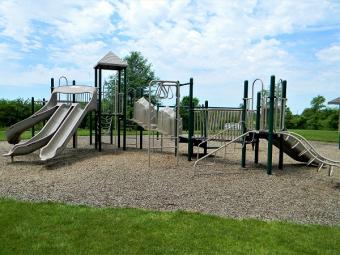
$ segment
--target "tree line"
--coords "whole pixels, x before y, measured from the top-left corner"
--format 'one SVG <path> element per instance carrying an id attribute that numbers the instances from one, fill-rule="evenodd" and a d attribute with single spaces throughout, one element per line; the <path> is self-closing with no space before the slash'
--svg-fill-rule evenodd
<path id="1" fill-rule="evenodd" d="M 337 109 L 329 107 L 326 107 L 325 103 L 326 101 L 325 97 L 318 95 L 311 100 L 310 107 L 304 109 L 301 114 L 293 114 L 287 106 L 285 118 L 286 122 L 286 127 L 289 129 L 300 129 L 323 130 L 336 130 L 338 126 L 338 122 L 339 114 Z"/>

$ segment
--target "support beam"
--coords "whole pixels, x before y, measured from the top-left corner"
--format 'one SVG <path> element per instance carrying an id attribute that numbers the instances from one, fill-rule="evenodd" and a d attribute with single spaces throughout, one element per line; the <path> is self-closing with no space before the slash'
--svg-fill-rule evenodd
<path id="1" fill-rule="evenodd" d="M 282 83 L 281 104 L 281 113 L 280 124 L 281 130 L 285 130 L 285 111 L 286 93 L 287 82 L 285 79 Z M 283 170 L 283 158 L 284 154 L 283 149 L 283 139 L 284 139 L 282 135 L 280 135 L 279 150 L 279 159 L 278 168 L 281 170 Z"/>
<path id="2" fill-rule="evenodd" d="M 204 139 L 207 139 L 208 137 L 208 110 L 207 110 L 209 106 L 208 101 L 209 100 L 206 100 L 204 105 L 204 109 L 205 107 L 206 111 L 204 111 L 204 131 L 203 129 L 204 135 Z M 207 141 L 205 144 L 204 142 L 204 155 L 208 154 L 207 153 L 208 145 Z"/>
<path id="3" fill-rule="evenodd" d="M 95 123 L 93 124 L 95 124 L 94 128 L 95 132 L 95 149 L 99 148 L 98 147 L 98 114 L 100 110 L 98 104 L 99 106 L 99 98 L 100 96 L 97 90 L 97 110 L 95 112 L 95 121 L 94 119 Z M 95 88 L 99 89 L 98 88 L 98 70 L 97 68 L 93 69 L 95 70 Z"/>
<path id="4" fill-rule="evenodd" d="M 272 174 L 272 160 L 273 140 L 273 134 L 274 114 L 274 105 L 275 85 L 275 76 L 271 76 L 270 85 L 269 104 L 268 123 L 268 138 L 267 167 L 267 174 L 270 175 Z"/>
<path id="5" fill-rule="evenodd" d="M 98 79 L 99 89 L 99 101 L 98 106 L 99 110 L 98 115 L 98 149 L 100 153 L 102 149 L 102 114 L 102 70 L 103 69 L 99 68 L 99 75 Z"/>
<path id="6" fill-rule="evenodd" d="M 138 126 L 140 133 L 140 149 L 143 149 L 143 128 L 139 126 Z"/>
<path id="7" fill-rule="evenodd" d="M 54 78 L 51 78 L 51 88 L 50 86 L 51 94 L 53 92 L 54 88 Z"/>
<path id="8" fill-rule="evenodd" d="M 121 132 L 121 118 L 119 114 L 117 117 L 117 138 L 118 142 L 117 143 L 119 149 L 121 146 L 121 138 L 120 140 Z M 118 95 L 118 111 L 116 112 L 120 113 L 121 109 L 120 110 L 121 106 L 119 102 L 119 95 L 121 91 L 121 71 L 119 68 L 118 73 L 118 87 L 117 91 Z"/>
<path id="9" fill-rule="evenodd" d="M 194 118 L 193 99 L 193 78 L 190 78 L 189 91 L 189 107 L 188 112 L 189 110 L 188 123 L 188 161 L 191 161 L 193 153 L 193 144 L 194 126 Z"/>
<path id="10" fill-rule="evenodd" d="M 73 148 L 77 148 L 77 130 L 76 130 L 73 136 Z M 75 103 L 76 101 L 76 96 L 74 93 L 72 96 L 72 102 Z M 74 79 L 72 82 L 73 87 L 75 84 L 76 86 L 76 83 Z"/>
<path id="11" fill-rule="evenodd" d="M 123 94 L 124 92 L 123 99 L 123 150 L 126 150 L 126 140 L 127 122 L 127 68 L 124 68 L 124 81 L 123 79 L 124 84 L 122 85 L 124 85 L 123 90 L 124 88 Z"/>
<path id="12" fill-rule="evenodd" d="M 92 124 L 93 121 L 92 116 L 92 112 L 90 112 L 89 115 L 89 127 L 90 131 L 89 129 L 90 133 L 90 138 L 89 136 L 90 141 L 90 145 L 92 145 L 93 141 L 92 142 L 92 137 L 93 133 L 92 135 L 93 130 L 92 132 L 93 126 L 92 127 L 93 122 Z"/>
<path id="13" fill-rule="evenodd" d="M 247 108 L 248 88 L 248 80 L 245 80 L 244 83 L 244 92 L 243 101 L 242 120 L 242 132 L 243 134 L 247 132 L 246 123 Z M 244 169 L 245 168 L 246 162 L 246 145 L 245 141 L 246 137 L 244 137 L 243 140 L 242 152 L 241 159 L 241 165 Z"/>
<path id="14" fill-rule="evenodd" d="M 33 115 L 35 111 L 35 101 L 34 97 L 31 97 L 31 115 Z M 35 127 L 36 126 L 32 125 L 31 132 L 31 133 L 32 138 L 35 134 Z"/>
<path id="15" fill-rule="evenodd" d="M 261 92 L 258 92 L 257 95 L 257 99 L 256 116 L 256 125 L 255 127 L 258 132 L 260 129 L 261 105 Z M 255 150 L 254 163 L 257 164 L 258 164 L 259 156 L 259 145 L 260 141 L 259 139 L 259 135 L 257 134 L 255 146 Z"/>

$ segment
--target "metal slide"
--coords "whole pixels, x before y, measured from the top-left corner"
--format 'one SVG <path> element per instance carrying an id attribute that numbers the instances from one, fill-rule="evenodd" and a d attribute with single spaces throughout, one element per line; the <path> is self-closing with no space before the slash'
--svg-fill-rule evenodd
<path id="1" fill-rule="evenodd" d="M 10 127 L 7 133 L 7 138 L 10 143 L 16 140 L 18 140 L 22 132 L 36 123 L 47 118 L 53 114 L 53 115 L 38 134 L 26 142 L 15 145 L 6 156 L 13 156 L 26 154 L 34 151 L 42 147 L 40 154 L 41 160 L 47 160 L 52 158 L 58 154 L 67 144 L 70 139 L 81 123 L 87 112 L 97 109 L 97 89 L 93 87 L 87 86 L 73 85 L 75 86 L 63 86 L 55 88 L 48 103 L 39 111 L 28 118 Z M 72 97 L 79 103 L 72 103 L 73 101 Z"/>
<path id="2" fill-rule="evenodd" d="M 39 133 L 27 141 L 17 144 L 6 154 L 3 156 L 16 156 L 21 155 L 28 154 L 46 145 L 52 137 L 68 113 L 70 107 L 65 104 L 61 104 L 51 117 L 46 124 Z"/>
<path id="3" fill-rule="evenodd" d="M 40 151 L 40 159 L 44 161 L 50 159 L 54 157 L 64 149 L 72 136 L 75 132 L 88 112 L 96 109 L 97 105 L 96 103 L 97 99 L 96 94 L 96 88 L 87 86 L 69 86 L 65 88 L 70 88 L 70 91 L 66 92 L 72 94 L 90 93 L 91 95 L 90 100 L 83 109 L 80 103 L 73 103 L 69 112 L 65 119 L 62 123 L 46 146 L 43 147 Z"/>
<path id="4" fill-rule="evenodd" d="M 284 131 L 275 133 L 283 136 L 283 151 L 289 156 L 295 160 L 301 162 L 303 162 L 309 165 L 319 166 L 318 171 L 322 168 L 328 166 L 329 168 L 329 175 L 333 175 L 332 174 L 334 167 L 340 167 L 340 161 L 333 160 L 326 157 L 320 154 L 312 144 L 302 136 L 298 134 L 292 132 Z M 280 137 L 276 135 L 273 140 L 274 145 L 279 148 L 280 146 Z"/>
<path id="5" fill-rule="evenodd" d="M 38 111 L 31 116 L 9 127 L 9 128 L 6 133 L 6 137 L 8 142 L 11 144 L 15 144 L 19 143 L 21 139 L 20 138 L 21 134 L 26 130 L 38 123 L 49 118 L 58 108 L 58 105 L 54 102 L 50 101 Z"/>

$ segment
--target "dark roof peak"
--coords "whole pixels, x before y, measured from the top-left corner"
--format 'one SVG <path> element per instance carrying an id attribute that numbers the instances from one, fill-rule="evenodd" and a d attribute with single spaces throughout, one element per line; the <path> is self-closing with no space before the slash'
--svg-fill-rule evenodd
<path id="1" fill-rule="evenodd" d="M 332 100 L 327 103 L 330 104 L 340 105 L 340 97 L 337 98 Z"/>
<path id="2" fill-rule="evenodd" d="M 127 67 L 127 63 L 121 59 L 111 51 L 109 51 L 104 57 L 99 60 L 95 66 L 95 68 L 110 69 L 119 69 Z"/>

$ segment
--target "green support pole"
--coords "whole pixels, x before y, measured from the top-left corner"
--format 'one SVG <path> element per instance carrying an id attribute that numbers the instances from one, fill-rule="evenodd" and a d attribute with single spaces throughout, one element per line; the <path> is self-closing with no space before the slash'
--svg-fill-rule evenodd
<path id="1" fill-rule="evenodd" d="M 191 161 L 193 153 L 193 142 L 194 126 L 194 118 L 193 99 L 193 78 L 190 78 L 189 89 L 189 106 L 188 127 L 188 161 Z"/>
<path id="2" fill-rule="evenodd" d="M 261 105 L 261 92 L 258 92 L 257 95 L 257 99 L 256 116 L 256 127 L 255 127 L 258 132 L 260 129 L 260 123 Z M 255 146 L 255 152 L 254 163 L 257 164 L 258 164 L 259 154 L 259 145 L 260 141 L 259 139 L 259 135 L 257 134 Z"/>
<path id="3" fill-rule="evenodd" d="M 246 79 L 244 82 L 244 94 L 243 101 L 242 118 L 242 132 L 243 134 L 247 132 L 246 127 L 246 119 L 247 107 L 248 89 L 248 82 Z M 245 139 L 246 139 L 244 136 L 243 140 L 244 144 L 242 148 L 241 165 L 244 169 L 245 166 L 246 158 L 246 146 Z"/>
<path id="4" fill-rule="evenodd" d="M 140 149 L 143 149 L 143 128 L 139 126 L 138 126 L 140 133 Z"/>
<path id="5" fill-rule="evenodd" d="M 34 97 L 31 97 L 31 110 L 32 116 L 34 114 L 35 110 L 34 104 L 35 102 Z M 35 128 L 33 124 L 31 131 L 31 136 L 33 137 L 35 133 Z"/>
<path id="6" fill-rule="evenodd" d="M 127 87 L 127 68 L 124 68 L 124 87 L 123 105 L 123 150 L 126 150 L 126 140 L 127 122 Z"/>
<path id="7" fill-rule="evenodd" d="M 340 149 L 340 104 L 339 107 L 339 116 L 338 125 L 339 139 L 339 151 Z"/>
<path id="8" fill-rule="evenodd" d="M 206 110 L 204 113 L 204 139 L 207 139 L 208 135 L 208 111 L 207 111 L 209 104 L 208 105 L 208 100 L 206 100 L 204 106 Z M 204 155 L 208 154 L 207 153 L 208 145 L 207 143 L 204 143 Z"/>
<path id="9" fill-rule="evenodd" d="M 54 88 L 54 78 L 51 78 L 51 88 L 50 86 L 51 94 L 53 92 Z"/>
<path id="10" fill-rule="evenodd" d="M 77 132 L 76 130 L 73 136 L 73 148 L 77 148 Z M 74 93 L 72 96 L 72 102 L 75 103 L 76 101 L 76 96 Z M 76 86 L 76 83 L 74 79 L 72 82 L 73 87 L 75 84 Z"/>
<path id="11" fill-rule="evenodd" d="M 45 106 L 46 102 L 45 98 L 43 98 L 42 106 Z M 45 126 L 46 122 L 47 121 L 43 120 L 43 126 Z"/>
<path id="12" fill-rule="evenodd" d="M 118 121 L 117 126 L 117 134 L 118 141 L 117 143 L 119 149 L 121 146 L 121 142 L 120 138 L 121 134 L 121 116 L 118 115 L 117 117 Z M 120 112 L 119 96 L 121 89 L 121 70 L 118 70 L 118 92 L 117 90 L 118 96 L 118 112 Z"/>
<path id="13" fill-rule="evenodd" d="M 99 97 L 98 110 L 99 108 L 98 115 L 98 149 L 100 153 L 102 149 L 102 70 L 103 69 L 99 68 L 99 73 L 98 80 L 99 90 L 98 95 L 99 93 Z"/>
<path id="14" fill-rule="evenodd" d="M 97 151 L 98 145 L 98 114 L 100 110 L 98 106 L 99 98 L 100 95 L 99 94 L 97 90 L 97 110 L 95 112 L 94 126 L 95 134 L 94 139 L 95 137 L 95 148 Z M 96 68 L 94 69 L 95 73 L 95 88 L 98 88 L 98 81 L 97 77 L 98 73 L 98 69 Z"/>
<path id="15" fill-rule="evenodd" d="M 158 122 L 159 110 L 159 105 L 157 102 L 157 120 Z M 157 130 L 156 135 L 156 139 L 159 140 L 159 133 Z"/>
<path id="16" fill-rule="evenodd" d="M 275 85 L 275 76 L 271 76 L 270 85 L 270 91 L 269 100 L 270 98 L 269 104 L 268 123 L 268 143 L 267 162 L 267 174 L 270 175 L 272 174 L 272 161 L 273 133 L 274 113 L 274 105 Z"/>
<path id="17" fill-rule="evenodd" d="M 92 134 L 93 136 L 92 131 L 92 127 L 93 129 L 92 124 L 92 112 L 89 113 L 89 119 L 91 120 L 89 120 L 90 138 L 89 136 L 90 141 L 90 145 L 92 145 Z"/>
<path id="18" fill-rule="evenodd" d="M 285 79 L 282 83 L 282 90 L 281 97 L 282 95 L 281 108 L 281 112 L 280 125 L 282 130 L 285 130 L 285 125 L 284 120 L 285 120 L 284 116 L 285 114 L 285 110 L 286 92 L 287 82 Z M 281 170 L 283 170 L 283 136 L 281 135 L 280 134 L 279 152 L 279 161 L 278 168 Z"/>

